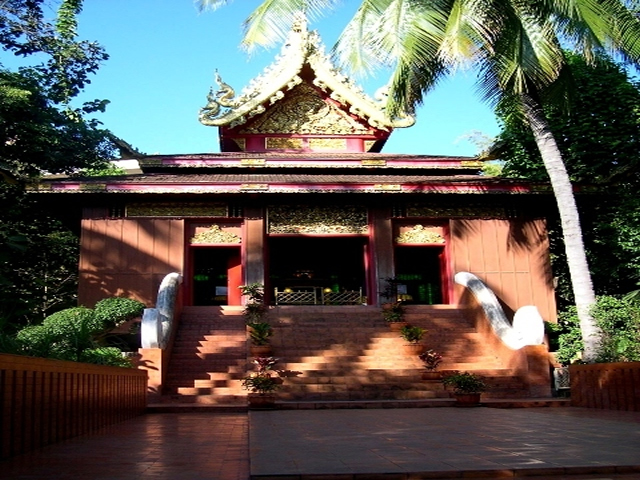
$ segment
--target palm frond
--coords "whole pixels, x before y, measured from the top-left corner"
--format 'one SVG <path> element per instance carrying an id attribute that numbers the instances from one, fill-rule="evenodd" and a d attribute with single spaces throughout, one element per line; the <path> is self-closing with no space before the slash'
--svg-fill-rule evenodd
<path id="1" fill-rule="evenodd" d="M 309 20 L 315 20 L 333 9 L 339 0 L 264 0 L 250 15 L 244 22 L 244 37 L 241 45 L 250 51 L 257 46 L 272 47 L 282 42 L 287 36 L 294 21 L 299 13 L 303 13 Z"/>

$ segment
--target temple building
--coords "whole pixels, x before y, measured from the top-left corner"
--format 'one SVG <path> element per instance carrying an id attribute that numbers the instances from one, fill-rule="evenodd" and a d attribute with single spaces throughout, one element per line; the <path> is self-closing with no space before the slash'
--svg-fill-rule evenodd
<path id="1" fill-rule="evenodd" d="M 453 308 L 466 302 L 467 290 L 453 280 L 458 272 L 470 272 L 490 287 L 509 316 L 524 305 L 535 305 L 544 320 L 555 321 L 555 304 L 545 217 L 554 204 L 549 185 L 482 176 L 482 163 L 477 158 L 383 153 L 383 146 L 395 128 L 410 128 L 415 119 L 409 116 L 390 117 L 386 114 L 384 89 L 371 98 L 333 67 L 318 37 L 302 23 L 294 28 L 276 61 L 239 94 L 219 76 L 198 116 L 202 124 L 219 129 L 220 153 L 143 156 L 139 161 L 141 172 L 122 176 L 44 180 L 37 191 L 63 209 L 82 209 L 79 303 L 88 306 L 107 296 L 128 295 L 153 307 L 161 280 L 172 271 L 182 275 L 181 304 L 185 307 L 242 306 L 239 285 L 264 284 L 267 304 L 278 307 L 311 306 L 346 309 L 378 307 L 389 300 L 388 284 L 396 285 L 398 298 L 408 305 Z"/>

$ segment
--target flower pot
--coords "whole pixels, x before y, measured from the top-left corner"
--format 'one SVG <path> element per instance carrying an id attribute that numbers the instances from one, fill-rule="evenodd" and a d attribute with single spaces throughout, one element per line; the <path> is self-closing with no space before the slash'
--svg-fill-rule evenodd
<path id="1" fill-rule="evenodd" d="M 475 407 L 480 406 L 480 401 L 481 393 L 453 393 L 456 400 L 456 407 Z"/>
<path id="2" fill-rule="evenodd" d="M 389 322 L 388 324 L 391 331 L 395 332 L 399 332 L 404 327 L 408 325 L 408 323 L 406 322 Z"/>
<path id="3" fill-rule="evenodd" d="M 275 408 L 276 394 L 266 393 L 262 394 L 258 393 L 249 393 L 247 396 L 249 409 L 256 410 L 266 410 Z"/>
<path id="4" fill-rule="evenodd" d="M 422 373 L 422 379 L 425 380 L 435 380 L 440 381 L 442 377 L 442 376 L 441 372 L 435 371 L 426 371 Z"/>
<path id="5" fill-rule="evenodd" d="M 250 348 L 250 354 L 255 357 L 266 357 L 271 356 L 272 350 L 270 345 L 251 345 Z"/>
<path id="6" fill-rule="evenodd" d="M 421 344 L 411 343 L 412 344 L 407 344 L 403 345 L 404 352 L 408 355 L 413 355 L 417 356 L 424 352 L 425 350 L 425 346 Z"/>

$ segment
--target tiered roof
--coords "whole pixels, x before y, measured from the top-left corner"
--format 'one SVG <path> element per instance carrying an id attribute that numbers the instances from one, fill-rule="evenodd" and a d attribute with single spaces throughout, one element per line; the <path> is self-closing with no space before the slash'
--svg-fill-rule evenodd
<path id="1" fill-rule="evenodd" d="M 38 190 L 53 193 L 100 194 L 257 194 L 324 194 L 347 193 L 389 194 L 478 193 L 527 193 L 548 192 L 546 185 L 533 186 L 529 182 L 494 179 L 480 175 L 482 162 L 471 157 L 383 154 L 379 152 L 393 128 L 411 126 L 415 120 L 409 116 L 390 118 L 386 116 L 383 102 L 368 97 L 335 69 L 323 51 L 317 33 L 307 31 L 305 22 L 301 21 L 294 28 L 279 58 L 237 97 L 232 89 L 218 77 L 219 91 L 209 93 L 209 104 L 199 112 L 201 123 L 220 128 L 222 153 L 146 156 L 139 159 L 141 173 L 110 177 L 50 179 L 40 185 Z"/>

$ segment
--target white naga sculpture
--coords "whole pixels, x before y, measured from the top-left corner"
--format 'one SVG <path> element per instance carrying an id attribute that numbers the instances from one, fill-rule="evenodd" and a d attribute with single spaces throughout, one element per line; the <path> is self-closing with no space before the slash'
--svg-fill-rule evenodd
<path id="1" fill-rule="evenodd" d="M 508 320 L 501 305 L 492 290 L 488 287 L 476 276 L 468 272 L 459 272 L 454 276 L 455 282 L 468 288 L 474 295 L 483 308 L 496 334 L 510 349 L 517 350 L 528 345 L 538 345 L 544 342 L 544 322 L 536 306 L 523 306 L 514 313 L 513 326 Z"/>
<path id="2" fill-rule="evenodd" d="M 144 310 L 141 327 L 141 344 L 142 348 L 157 348 L 164 349 L 171 334 L 177 295 L 179 286 L 182 281 L 182 276 L 177 273 L 170 273 L 164 277 L 159 287 L 156 305 L 156 308 L 148 308 Z"/>

